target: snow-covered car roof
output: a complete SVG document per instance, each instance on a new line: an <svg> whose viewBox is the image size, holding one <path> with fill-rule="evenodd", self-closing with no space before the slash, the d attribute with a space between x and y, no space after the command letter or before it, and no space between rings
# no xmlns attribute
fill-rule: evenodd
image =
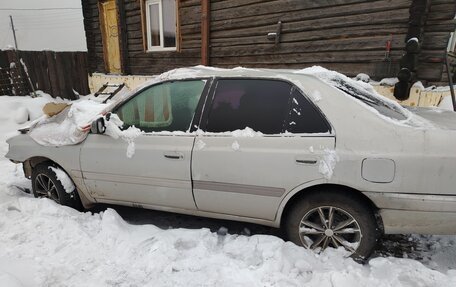
<svg viewBox="0 0 456 287"><path fill-rule="evenodd" d="M309 87L303 86L303 82L311 82L318 87L312 87L312 91L305 94L315 103L321 100L322 97L331 97L335 94L342 94L346 96L345 101L348 99L362 105L366 109L387 121L394 124L416 127L423 127L428 128L433 126L423 118L406 109L396 102L385 97L378 93L370 84L350 78L338 72L329 70L319 66L314 66L303 69L278 69L250 68L238 67L229 69L203 66L195 66L193 67L179 68L164 73L138 87L122 99L122 102L146 87L164 81L197 78L226 77L244 77L281 79L291 82L303 91L309 91ZM328 85L340 91L327 94L320 94L317 89Z"/></svg>

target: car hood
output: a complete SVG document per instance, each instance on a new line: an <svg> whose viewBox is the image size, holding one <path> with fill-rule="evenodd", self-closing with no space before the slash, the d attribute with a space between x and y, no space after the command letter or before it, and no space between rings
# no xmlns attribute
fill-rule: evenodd
<svg viewBox="0 0 456 287"><path fill-rule="evenodd" d="M410 111L425 119L435 126L435 127L447 130L456 130L456 112L435 108L411 107L407 107Z"/></svg>

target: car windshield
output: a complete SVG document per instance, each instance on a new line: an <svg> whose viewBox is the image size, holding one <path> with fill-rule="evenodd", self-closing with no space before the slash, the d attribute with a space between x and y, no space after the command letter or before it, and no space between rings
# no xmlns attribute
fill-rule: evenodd
<svg viewBox="0 0 456 287"><path fill-rule="evenodd" d="M365 89L352 84L341 78L333 78L329 80L335 87L349 95L359 100L373 108L377 110L381 114L388 117L398 120L404 120L408 118L404 111L402 111L400 107L383 100L374 94Z"/></svg>

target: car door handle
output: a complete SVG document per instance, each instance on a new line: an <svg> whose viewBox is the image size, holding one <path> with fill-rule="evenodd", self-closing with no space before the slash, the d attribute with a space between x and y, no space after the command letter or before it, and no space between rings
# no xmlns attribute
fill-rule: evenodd
<svg viewBox="0 0 456 287"><path fill-rule="evenodd" d="M167 153L164 153L164 157L168 159L179 160L183 159L184 157L184 155L182 153L178 152L171 152Z"/></svg>
<svg viewBox="0 0 456 287"><path fill-rule="evenodd" d="M304 158L298 157L294 159L297 164L302 164L313 165L317 163L317 159L313 158Z"/></svg>

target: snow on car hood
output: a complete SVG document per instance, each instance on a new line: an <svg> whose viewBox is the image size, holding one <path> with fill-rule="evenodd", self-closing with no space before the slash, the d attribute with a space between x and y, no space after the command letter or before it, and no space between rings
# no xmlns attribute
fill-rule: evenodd
<svg viewBox="0 0 456 287"><path fill-rule="evenodd" d="M73 145L81 142L86 138L89 131L90 123L101 115L108 106L107 104L102 104L88 100L79 100L74 102L57 115L51 117L43 116L31 124L29 134L31 138L41 145L48 146L54 146Z"/></svg>

